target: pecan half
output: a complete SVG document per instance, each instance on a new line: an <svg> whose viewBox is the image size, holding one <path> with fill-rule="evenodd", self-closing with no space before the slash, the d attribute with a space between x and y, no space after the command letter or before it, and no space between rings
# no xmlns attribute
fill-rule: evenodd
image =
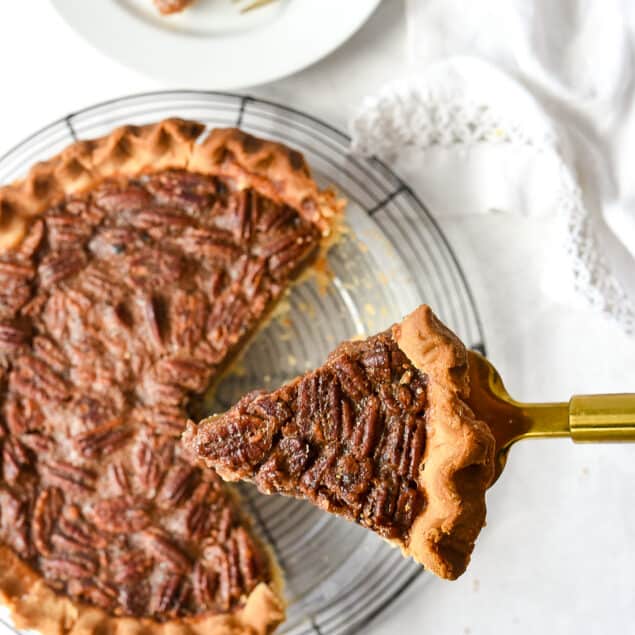
<svg viewBox="0 0 635 635"><path fill-rule="evenodd" d="M134 431L121 424L121 420L117 419L95 428L87 432L77 435L73 439L73 443L80 453L89 458L96 457L105 452L110 453L128 442Z"/></svg>
<svg viewBox="0 0 635 635"><path fill-rule="evenodd" d="M80 557L76 555L72 558L42 558L41 565L44 572L53 579L66 580L81 578L90 578L96 574L98 568L96 563L92 560L88 558Z"/></svg>
<svg viewBox="0 0 635 635"><path fill-rule="evenodd" d="M61 461L46 463L40 463L39 468L48 479L52 483L59 487L64 491L71 491L77 493L89 493L94 490L96 477L95 473L88 469L79 467L67 462Z"/></svg>
<svg viewBox="0 0 635 635"><path fill-rule="evenodd" d="M182 575L168 574L162 582L157 587L153 593L150 605L152 612L160 615L169 616L176 616L185 602L190 591L190 586Z"/></svg>
<svg viewBox="0 0 635 635"><path fill-rule="evenodd" d="M36 500L33 515L31 526L31 532L34 544L39 553L44 556L51 556L51 535L61 512L64 501L62 493L58 488L48 488L40 492Z"/></svg>
<svg viewBox="0 0 635 635"><path fill-rule="evenodd" d="M181 573L187 571L191 566L190 560L182 550L164 534L158 530L152 529L141 533L142 544L149 554L170 569Z"/></svg>
<svg viewBox="0 0 635 635"><path fill-rule="evenodd" d="M99 530L110 533L127 533L136 532L146 528L151 522L151 518L143 505L141 505L127 497L116 498L99 500L93 507L91 517L94 524Z"/></svg>
<svg viewBox="0 0 635 635"><path fill-rule="evenodd" d="M195 486L199 475L196 469L186 464L177 464L171 468L164 480L158 498L158 502L164 506L170 507L177 506L187 498Z"/></svg>
<svg viewBox="0 0 635 635"><path fill-rule="evenodd" d="M23 329L18 326L7 323L0 323L0 352L3 351L14 352L20 349L28 342L29 336Z"/></svg>
<svg viewBox="0 0 635 635"><path fill-rule="evenodd" d="M53 253L46 257L39 265L38 272L41 287L47 288L57 284L67 278L79 272L84 267L86 260L85 252L75 249L67 249L63 251Z"/></svg>

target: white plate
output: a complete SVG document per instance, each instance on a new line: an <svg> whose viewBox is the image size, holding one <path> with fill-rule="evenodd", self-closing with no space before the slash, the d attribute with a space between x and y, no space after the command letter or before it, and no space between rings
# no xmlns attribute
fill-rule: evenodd
<svg viewBox="0 0 635 635"><path fill-rule="evenodd" d="M170 16L160 16L150 0L53 0L53 4L69 25L101 51L122 63L151 76L179 86L209 89L232 89L264 83L293 73L319 60L345 42L367 19L381 0L281 0L269 6L242 15L232 0L199 0L183 13Z"/></svg>

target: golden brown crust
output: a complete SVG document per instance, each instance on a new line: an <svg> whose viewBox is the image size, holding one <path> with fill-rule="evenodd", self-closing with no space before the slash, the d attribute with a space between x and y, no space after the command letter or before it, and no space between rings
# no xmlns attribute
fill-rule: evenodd
<svg viewBox="0 0 635 635"><path fill-rule="evenodd" d="M240 188L252 187L278 202L286 203L319 228L324 236L329 236L340 215L341 205L330 190L320 191L311 176L309 169L300 153L275 142L259 139L234 128L212 130L201 144L195 143L206 126L196 121L171 118L153 124L120 127L100 139L76 142L51 159L34 165L25 178L0 188L0 252L16 248L24 237L32 220L67 195L93 187L105 178L116 176L131 176L172 168L235 179Z"/></svg>
<svg viewBox="0 0 635 635"><path fill-rule="evenodd" d="M190 170L206 174L221 175L236 179L240 184L251 185L276 202L283 202L295 209L307 220L317 225L327 235L337 212L333 193L328 190L321 192L312 178L310 170L301 153L278 143L254 137L236 128L214 129L201 144L195 147L189 166Z"/></svg>
<svg viewBox="0 0 635 635"><path fill-rule="evenodd" d="M196 139L202 133L204 126L196 122L177 119L167 119L158 123L141 126L124 126L99 139L76 142L51 159L34 165L25 178L0 188L0 252L17 247L24 236L31 220L69 194L91 188L104 178L118 174L130 176L152 169L186 168Z"/></svg>
<svg viewBox="0 0 635 635"><path fill-rule="evenodd" d="M494 477L494 439L488 426L475 418L474 414L463 400L469 396L468 356L465 348L458 338L438 320L429 307L423 305L393 327L393 335L399 346L415 366L428 376L428 408L426 424L426 446L419 473L419 484L427 499L425 509L414 519L407 547L400 545L406 554L412 556L437 575L449 579L456 579L467 567L476 538L485 521L485 492Z"/></svg>
<svg viewBox="0 0 635 635"><path fill-rule="evenodd" d="M154 172L168 168L187 169L196 139L203 133L204 125L198 122L178 119L167 119L158 123L139 126L126 126L118 128L105 137L92 141L78 142L87 148L91 161L91 169L98 180L117 175L129 176L149 171Z"/></svg>
<svg viewBox="0 0 635 635"><path fill-rule="evenodd" d="M69 194L89 189L107 177L130 176L171 168L195 171L236 179L240 187L254 187L275 200L285 202L319 227L324 236L329 236L339 217L342 206L331 192L322 192L317 188L301 155L279 144L254 138L236 129L213 130L200 146L195 144L205 127L201 123L179 119L167 119L154 124L122 127L99 139L77 142L49 160L33 166L25 178L0 188L0 253L12 250L19 246L34 218ZM34 628L47 635L88 635L93 633L125 635L204 635L264 635L271 632L284 618L281 577L272 557L273 580L270 586L262 583L253 590L242 609L234 614L199 616L160 623L147 618L115 617L100 609L56 594L45 581L6 546L0 545L0 599L10 607L18 628Z"/></svg>
<svg viewBox="0 0 635 635"><path fill-rule="evenodd" d="M102 635L266 635L272 632L284 618L284 608L281 601L267 584L261 583L251 593L242 609L232 614L199 616L160 623L147 618L115 617L96 607L74 601L69 598L56 594L39 575L17 557L8 547L0 546L0 600L10 608L16 628L35 629L46 635L90 635L96 632Z"/></svg>

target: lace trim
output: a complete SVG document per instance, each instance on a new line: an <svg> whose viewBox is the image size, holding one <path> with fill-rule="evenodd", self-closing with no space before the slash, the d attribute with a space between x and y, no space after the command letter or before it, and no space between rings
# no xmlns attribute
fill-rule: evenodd
<svg viewBox="0 0 635 635"><path fill-rule="evenodd" d="M583 202L582 192L563 156L558 135L547 125L544 113L531 113L531 99L529 111L524 103L523 115L531 115L523 123L501 111L492 105L465 95L454 96L448 99L435 95L428 83L401 81L387 85L377 97L367 98L351 123L352 151L365 156L375 155L389 160L394 158L405 145L425 150L435 146L446 147L486 144L508 144L525 146L540 152L556 153L560 167L557 212L563 223L563 243L572 270L575 289L584 297L588 304L615 322L629 334L635 333L635 306L603 257L597 235L594 231L590 214Z"/></svg>

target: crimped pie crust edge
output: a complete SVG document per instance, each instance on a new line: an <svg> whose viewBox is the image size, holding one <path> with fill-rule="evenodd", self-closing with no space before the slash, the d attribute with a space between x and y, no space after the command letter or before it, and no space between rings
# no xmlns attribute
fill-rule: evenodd
<svg viewBox="0 0 635 635"><path fill-rule="evenodd" d="M310 170L301 154L279 143L254 137L236 128L212 129L201 143L195 143L206 127L199 122L175 118L169 118L153 124L122 126L101 138L76 142L48 160L35 164L24 178L0 187L0 253L18 247L33 219L68 195L92 188L105 178L119 176L129 177L169 169L179 169L235 179L240 189L250 186L276 202L288 204L308 221L314 223L325 236L329 235L341 208L331 190L320 191L311 176Z"/></svg>
<svg viewBox="0 0 635 635"><path fill-rule="evenodd" d="M268 584L261 583L252 590L243 608L231 614L203 615L160 622L147 618L112 616L102 609L56 594L39 574L35 572L8 547L0 545L0 600L9 607L16 627L22 629L35 629L46 635L91 635L97 631L101 635L268 635L284 618L284 606L277 594L280 590L273 591ZM274 572L274 585L278 575Z"/></svg>
<svg viewBox="0 0 635 635"><path fill-rule="evenodd" d="M400 543L402 550L441 578L455 579L464 572L469 562L476 538L485 523L485 492L493 481L495 439L486 423L477 419L464 400L470 395L467 351L457 336L441 323L428 306L422 305L393 327L393 336L401 349L415 366L428 376L428 408L426 422L426 444L419 470L419 484L426 497L426 507L414 520L407 546Z"/></svg>

